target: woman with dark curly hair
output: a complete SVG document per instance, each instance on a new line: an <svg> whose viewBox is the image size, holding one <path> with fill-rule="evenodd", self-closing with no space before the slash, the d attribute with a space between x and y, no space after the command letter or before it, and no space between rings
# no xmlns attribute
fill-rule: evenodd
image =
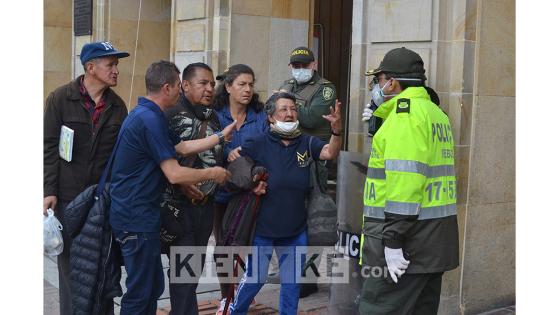
<svg viewBox="0 0 560 315"><path fill-rule="evenodd" d="M263 110L264 104L259 100L259 96L254 90L255 76L253 71L249 66L242 64L237 64L230 67L222 74L215 78L222 82L217 88L213 101L213 106L219 119L221 126L227 126L236 120L237 124L232 137L231 142L227 143L224 149L224 156L226 156L229 163L239 157L239 152L246 139L260 133L266 131L268 127L267 116ZM219 189L215 196L214 202L215 206L214 221L214 235L217 243L219 244L221 239L221 230L222 220L228 203L231 198L230 194L222 188ZM229 288L228 284L220 284L222 296L222 301L225 301Z"/></svg>

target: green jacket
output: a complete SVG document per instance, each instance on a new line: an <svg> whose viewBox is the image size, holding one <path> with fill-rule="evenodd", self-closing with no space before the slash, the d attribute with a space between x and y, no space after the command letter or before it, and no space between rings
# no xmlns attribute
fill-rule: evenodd
<svg viewBox="0 0 560 315"><path fill-rule="evenodd" d="M334 108L336 97L336 90L333 84L329 81L320 77L318 73L314 70L314 75L310 81L304 84L299 84L293 78L284 82L280 88L294 94L297 100L296 103L300 128L303 133L309 135L316 136L325 141L330 138L330 123L321 115L329 115L331 106Z"/></svg>
<svg viewBox="0 0 560 315"><path fill-rule="evenodd" d="M402 248L406 258L411 261L407 273L430 273L450 270L458 267L458 234L456 210L456 181L454 167L454 144L451 126L448 117L438 106L431 102L428 94L423 87L409 87L398 95L382 104L372 115L382 118L384 122L373 138L372 146L364 190L364 216L362 240L362 263L371 266L385 266L384 247Z"/></svg>

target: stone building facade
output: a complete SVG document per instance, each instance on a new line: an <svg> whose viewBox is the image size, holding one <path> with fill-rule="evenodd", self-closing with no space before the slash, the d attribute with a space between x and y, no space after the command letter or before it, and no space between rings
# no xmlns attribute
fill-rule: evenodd
<svg viewBox="0 0 560 315"><path fill-rule="evenodd" d="M369 153L371 139L365 133L367 126L361 122L362 109L369 97L364 71L377 66L385 53L393 48L405 46L418 52L425 61L429 85L439 93L443 109L449 114L455 135L458 190L461 267L445 275L439 314L472 314L496 307L515 303L515 0L339 0L351 2L351 34L348 39L349 53L346 57L350 66L337 74L346 78L347 86L337 86L338 94L347 96L346 147L348 151ZM246 63L256 71L256 89L264 99L290 75L288 66L289 54L293 47L314 44L314 18L319 0L93 0L93 35L73 37L72 18L72 0L44 0L44 95L83 72L77 55L85 42L96 40L110 40L117 48L131 52L131 57L121 60L118 92L130 109L135 105L137 96L145 94L143 76L148 65L158 59L171 59L182 69L190 62L202 61L208 63L218 74L234 63Z"/></svg>

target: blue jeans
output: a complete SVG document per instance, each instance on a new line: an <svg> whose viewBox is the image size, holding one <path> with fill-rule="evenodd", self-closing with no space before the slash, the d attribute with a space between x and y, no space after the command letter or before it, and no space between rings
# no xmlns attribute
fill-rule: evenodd
<svg viewBox="0 0 560 315"><path fill-rule="evenodd" d="M249 260L247 270L242 279L238 287L236 297L234 302L230 307L230 314L246 314L251 302L265 283L268 275L268 269L273 249L274 249L279 260L281 288L280 293L279 310L279 314L297 314L300 285L298 282L300 275L296 273L295 259L296 251L295 246L307 246L307 230L294 237L282 238L269 238L255 235L253 242L253 253L258 252L258 281L254 281L246 282L248 275L255 276L252 264L252 260ZM304 261L302 261L300 268L303 268Z"/></svg>
<svg viewBox="0 0 560 315"><path fill-rule="evenodd" d="M161 261L159 232L142 233L113 230L114 237L120 245L121 250L127 275L126 283L127 291L124 295L121 301L121 309L120 314L125 315L132 314L136 315L141 314L152 315L156 313L157 307L157 300L164 290L164 278Z"/></svg>

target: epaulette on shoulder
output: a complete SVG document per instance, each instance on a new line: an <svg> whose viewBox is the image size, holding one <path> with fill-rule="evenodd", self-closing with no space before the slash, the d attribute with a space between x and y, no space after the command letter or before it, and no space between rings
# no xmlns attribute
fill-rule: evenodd
<svg viewBox="0 0 560 315"><path fill-rule="evenodd" d="M397 100L396 113L410 113L410 99L406 98L402 98Z"/></svg>

